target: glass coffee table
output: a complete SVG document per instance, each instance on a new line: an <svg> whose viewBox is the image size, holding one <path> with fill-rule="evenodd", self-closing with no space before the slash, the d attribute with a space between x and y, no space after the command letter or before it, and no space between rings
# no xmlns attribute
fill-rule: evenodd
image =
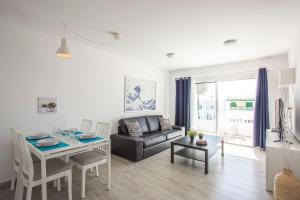
<svg viewBox="0 0 300 200"><path fill-rule="evenodd" d="M191 142L190 136L186 136L178 139L172 142L171 143L171 163L174 163L174 155L180 156L184 157L203 162L205 163L205 174L208 174L208 166L209 158L210 158L221 148L221 155L224 156L224 140L222 137L209 135L204 135L203 139L207 140L207 145L200 145L196 144L196 140L198 140L198 137L195 137L193 142ZM174 146L178 146L185 147L178 150L175 153L174 150ZM222 144L220 148L219 144Z"/></svg>

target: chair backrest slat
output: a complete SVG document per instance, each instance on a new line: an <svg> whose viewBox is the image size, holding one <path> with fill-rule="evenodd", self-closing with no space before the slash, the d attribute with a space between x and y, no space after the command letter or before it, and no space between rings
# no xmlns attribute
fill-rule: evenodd
<svg viewBox="0 0 300 200"><path fill-rule="evenodd" d="M81 129L82 132L86 133L91 131L92 125L92 120L87 119L83 119Z"/></svg>
<svg viewBox="0 0 300 200"><path fill-rule="evenodd" d="M97 122L96 129L95 131L97 135L104 137L105 139L109 139L111 131L111 125L110 123L102 122Z"/></svg>

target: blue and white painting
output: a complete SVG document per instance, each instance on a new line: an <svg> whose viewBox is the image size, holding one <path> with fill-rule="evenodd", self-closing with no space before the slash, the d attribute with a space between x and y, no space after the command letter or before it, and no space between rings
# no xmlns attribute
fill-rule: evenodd
<svg viewBox="0 0 300 200"><path fill-rule="evenodd" d="M155 111L156 109L156 81L138 79L129 77L125 77L125 112L129 112L150 111Z"/></svg>

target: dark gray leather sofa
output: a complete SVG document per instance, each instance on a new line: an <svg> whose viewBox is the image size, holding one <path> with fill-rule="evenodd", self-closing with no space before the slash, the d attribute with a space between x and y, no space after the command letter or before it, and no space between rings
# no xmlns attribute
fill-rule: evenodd
<svg viewBox="0 0 300 200"><path fill-rule="evenodd" d="M170 146L171 141L178 139L180 137L184 136L185 132L184 127L172 126L172 130L161 131L160 127L159 120L160 115L153 115L149 116L144 116L128 118L124 118L119 120L119 124L118 133L111 135L111 147L112 153L125 158L133 161L137 161L141 160L166 149ZM138 121L143 133L143 137L133 137L129 135L127 130L126 123L128 122L132 122L134 121Z"/></svg>

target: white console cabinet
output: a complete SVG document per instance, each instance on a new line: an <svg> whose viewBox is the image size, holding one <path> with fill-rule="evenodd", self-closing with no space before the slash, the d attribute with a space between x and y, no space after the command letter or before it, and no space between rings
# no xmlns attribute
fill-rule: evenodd
<svg viewBox="0 0 300 200"><path fill-rule="evenodd" d="M274 176L279 172L286 166L284 162L283 155L283 151L281 142L275 142L273 141L278 139L278 133L272 132L270 131L272 130L267 130L266 151L266 189L269 191L273 191L273 186ZM291 145L290 152L290 162L291 168L295 176L300 180L300 144L296 140L292 140L293 144Z"/></svg>

